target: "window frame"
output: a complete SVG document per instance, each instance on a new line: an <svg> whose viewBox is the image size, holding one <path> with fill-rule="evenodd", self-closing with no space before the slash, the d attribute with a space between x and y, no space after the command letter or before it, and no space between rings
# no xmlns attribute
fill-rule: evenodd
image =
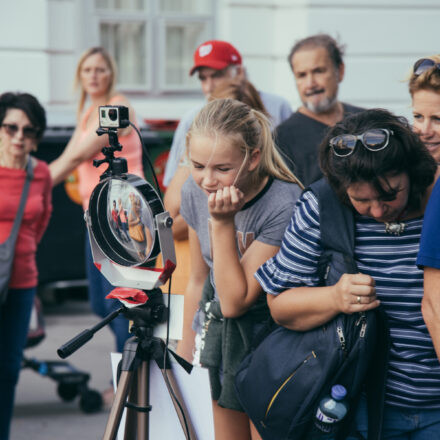
<svg viewBox="0 0 440 440"><path fill-rule="evenodd" d="M146 27L144 44L146 49L145 66L146 77L142 85L117 83L118 90L132 94L136 93L144 95L159 96L171 94L193 95L200 91L199 83L195 82L193 87L187 85L167 84L165 80L166 76L166 30L168 25L206 24L203 37L203 41L214 38L217 12L217 0L209 0L208 13L197 13L159 12L158 0L144 0L145 11L113 10L97 9L94 1L88 1L84 11L87 16L91 28L88 34L84 36L84 40L88 40L92 43L85 46L99 45L101 41L100 27L102 23L114 24L129 23L143 23Z"/></svg>

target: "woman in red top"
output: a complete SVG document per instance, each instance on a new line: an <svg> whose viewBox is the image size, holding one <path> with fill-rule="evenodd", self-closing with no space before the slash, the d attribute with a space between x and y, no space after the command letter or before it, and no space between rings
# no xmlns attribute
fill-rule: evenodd
<svg viewBox="0 0 440 440"><path fill-rule="evenodd" d="M72 137L61 155L49 165L50 171L54 185L63 181L73 170L77 169L79 181L79 190L84 210L88 209L89 200L94 188L99 182L99 178L105 169L104 165L99 168L93 167L93 158L103 158L101 151L103 147L109 144L108 135L99 136L95 133L99 125L98 111L99 106L110 105L121 105L129 107L129 116L132 123L136 124L135 114L128 101L124 96L115 91L116 77L116 68L114 60L106 50L101 47L94 47L89 49L81 56L76 69L75 82L80 92L80 97L77 114L77 126ZM89 283L89 297L92 309L99 317L104 317L120 306L119 300L104 298L114 288L97 269L94 264L87 235L86 237L85 252L87 279ZM142 158L142 148L141 143L134 129L131 126L118 130L119 143L123 146L123 150L114 155L126 158L129 172L143 177ZM115 336L116 342L116 350L122 352L126 340L130 335L128 329L128 321L122 315L111 321L110 327ZM109 402L113 392L110 388L103 396L105 401Z"/></svg>
<svg viewBox="0 0 440 440"><path fill-rule="evenodd" d="M33 95L23 93L5 93L0 96L0 189L2 196L2 208L0 212L0 242L2 243L9 237L15 217L17 213L26 176L27 161L32 160L34 177L31 183L15 247L14 262L7 295L4 303L0 305L0 440L8 439L13 407L15 388L19 374L37 282L36 252L37 246L47 226L51 212L51 180L47 164L29 155L36 150L46 126L46 118L44 109Z"/></svg>

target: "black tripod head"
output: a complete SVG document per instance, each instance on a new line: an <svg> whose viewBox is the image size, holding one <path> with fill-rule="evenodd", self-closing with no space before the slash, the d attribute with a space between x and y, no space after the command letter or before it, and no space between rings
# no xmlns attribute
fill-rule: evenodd
<svg viewBox="0 0 440 440"><path fill-rule="evenodd" d="M163 299L163 295L160 289L153 289L146 292L149 299L143 304L129 308L124 305L110 314L90 329L86 329L64 344L57 350L57 354L63 359L69 356L88 342L94 335L98 331L122 313L127 319L133 322L130 331L141 341L145 341L153 338L154 329L157 325L166 321L167 317L167 308L164 303Z"/></svg>
<svg viewBox="0 0 440 440"><path fill-rule="evenodd" d="M133 322L130 331L140 339L152 336L153 332L155 326L166 321L167 317L167 308L164 303L162 291L159 289L152 289L154 290L147 291L148 301L141 305L133 308L124 307L122 313L125 317Z"/></svg>

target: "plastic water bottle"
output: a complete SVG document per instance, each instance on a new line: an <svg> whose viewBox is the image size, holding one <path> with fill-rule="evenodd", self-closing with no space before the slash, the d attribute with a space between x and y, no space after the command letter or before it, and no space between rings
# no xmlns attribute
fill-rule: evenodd
<svg viewBox="0 0 440 440"><path fill-rule="evenodd" d="M333 438L332 434L338 424L345 416L348 410L348 404L344 399L346 396L347 392L344 386L338 384L332 387L330 396L326 396L321 400L316 413L315 421L314 438L318 438L322 439L329 438Z"/></svg>

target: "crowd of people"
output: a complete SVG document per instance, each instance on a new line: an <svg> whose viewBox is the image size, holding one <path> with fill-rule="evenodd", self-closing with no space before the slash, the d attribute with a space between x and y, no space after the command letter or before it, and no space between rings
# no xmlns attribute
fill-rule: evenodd
<svg viewBox="0 0 440 440"><path fill-rule="evenodd" d="M338 87L344 76L343 48L331 36L319 33L296 42L287 56L302 104L294 113L285 98L256 89L248 79L240 52L230 42L208 40L196 48L190 75L197 74L206 102L185 114L175 132L165 172L165 205L174 220L173 229L182 281L174 289L185 296L182 340L178 342L177 353L193 364L207 368L209 373L216 440L230 439L257 440L260 434L241 406L233 384L238 365L249 352L254 338L270 317L280 326L305 332L325 324L341 313L350 314L381 308L387 318L390 341L381 439L422 440L440 436L440 305L436 294L440 283L440 231L436 216L440 210L440 185L437 181L440 156L440 54L415 61L408 81L413 113L413 123L384 109L363 109L338 100ZM0 217L0 240L6 244L19 208L25 180L32 179L19 230L7 292L0 305L0 439L7 439L24 343L37 284L36 247L47 226L51 211L51 189L76 169L79 176L79 188L84 211L101 173L91 163L108 141L96 135L99 105L127 105L133 125L137 125L135 114L126 97L116 92L116 65L105 49L98 47L87 50L78 62L75 81L80 91L76 129L61 156L48 165L32 157L47 125L44 110L35 97L25 93L5 93L0 96L0 176L6 204ZM358 273L342 275L333 286L323 286L318 263L322 254L319 201L308 186L321 178L336 195L337 202L353 212L355 236L354 255ZM125 201L131 209L124 209L122 199L112 199L108 214L121 242L133 242L141 260L149 254L151 221L145 217L140 199L132 192ZM104 298L113 288L95 267L88 240L85 253L92 310L103 318L118 305ZM132 127L118 130L130 173L143 176L141 147ZM349 439L367 439L369 430L365 397L360 395ZM129 336L128 322L121 317L111 322L119 352ZM133 235L137 226L139 239Z"/></svg>

